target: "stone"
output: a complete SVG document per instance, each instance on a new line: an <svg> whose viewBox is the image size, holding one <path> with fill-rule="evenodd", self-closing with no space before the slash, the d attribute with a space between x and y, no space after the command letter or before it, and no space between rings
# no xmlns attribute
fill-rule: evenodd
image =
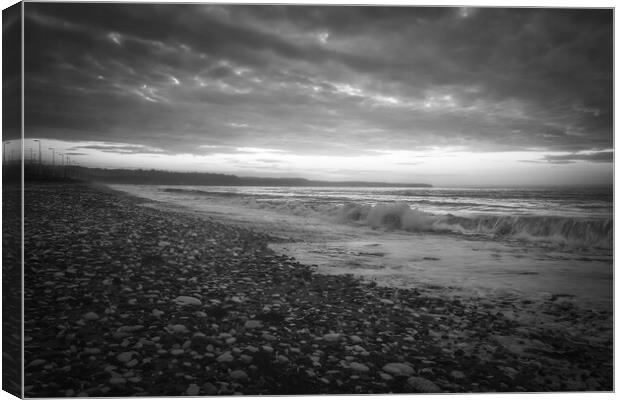
<svg viewBox="0 0 620 400"><path fill-rule="evenodd" d="M117 357L116 357L119 362L126 363L130 362L135 352L131 351L127 351L129 352L123 352L117 355Z"/></svg>
<svg viewBox="0 0 620 400"><path fill-rule="evenodd" d="M254 329L261 328L263 325L261 321L257 320L249 320L245 322L244 327L247 329Z"/></svg>
<svg viewBox="0 0 620 400"><path fill-rule="evenodd" d="M190 396L197 396L200 392L200 387L197 385L193 383L189 385L186 391L187 395Z"/></svg>
<svg viewBox="0 0 620 400"><path fill-rule="evenodd" d="M361 363L355 362L351 362L348 367L355 371L360 372L368 372L369 370L369 368L365 365Z"/></svg>
<svg viewBox="0 0 620 400"><path fill-rule="evenodd" d="M427 379L420 377L411 377L407 379L407 384L412 388L418 392L423 393L436 393L441 392L441 389L434 383Z"/></svg>
<svg viewBox="0 0 620 400"><path fill-rule="evenodd" d="M175 333L185 333L189 332L187 328L184 325L180 324L174 324L176 325L169 326L170 331L174 332Z"/></svg>
<svg viewBox="0 0 620 400"><path fill-rule="evenodd" d="M234 358L231 353L232 352L227 351L218 356L216 360L219 362L231 362L235 359Z"/></svg>
<svg viewBox="0 0 620 400"><path fill-rule="evenodd" d="M335 342L340 340L341 336L341 334L335 333L328 333L330 334L325 334L322 339L328 342Z"/></svg>
<svg viewBox="0 0 620 400"><path fill-rule="evenodd" d="M392 376L386 373L380 372L379 375L382 379L388 381L388 380L392 380L393 378Z"/></svg>
<svg viewBox="0 0 620 400"><path fill-rule="evenodd" d="M463 379L465 378L465 374L463 372L454 370L449 374L456 379Z"/></svg>
<svg viewBox="0 0 620 400"><path fill-rule="evenodd" d="M126 379L122 377L116 376L114 377L112 377L109 382L114 385L121 385L126 383Z"/></svg>
<svg viewBox="0 0 620 400"><path fill-rule="evenodd" d="M83 315L83 317L85 320L94 321L99 319L99 317L97 313L91 311Z"/></svg>
<svg viewBox="0 0 620 400"><path fill-rule="evenodd" d="M214 395L218 393L218 389L211 383L205 383L207 384L203 385L203 390L206 395Z"/></svg>
<svg viewBox="0 0 620 400"><path fill-rule="evenodd" d="M235 380L244 380L248 379L248 375L243 371L241 370L235 370L230 373L231 378Z"/></svg>
<svg viewBox="0 0 620 400"><path fill-rule="evenodd" d="M177 305L184 306L198 306L202 305L202 302L198 299L194 297L188 296L178 296L178 297L174 299L174 301Z"/></svg>
<svg viewBox="0 0 620 400"><path fill-rule="evenodd" d="M382 369L386 372L392 375L401 376L411 376L414 372L412 368L406 364L402 363L387 363Z"/></svg>
<svg viewBox="0 0 620 400"><path fill-rule="evenodd" d="M37 366L42 365L46 363L46 360L44 359L36 359L27 365L30 367L33 366Z"/></svg>
<svg viewBox="0 0 620 400"><path fill-rule="evenodd" d="M354 343L361 343L362 341L362 340L359 336L355 335L351 335L353 336L350 336L351 341Z"/></svg>

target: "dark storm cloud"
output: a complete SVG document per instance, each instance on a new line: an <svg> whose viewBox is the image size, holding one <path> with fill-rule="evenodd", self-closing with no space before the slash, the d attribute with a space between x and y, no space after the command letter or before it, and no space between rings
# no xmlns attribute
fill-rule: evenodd
<svg viewBox="0 0 620 400"><path fill-rule="evenodd" d="M554 155L549 155L545 157L546 160L553 163L558 162L569 162L582 161L605 162L613 162L614 153L610 151L605 152L596 152L592 153L580 154Z"/></svg>
<svg viewBox="0 0 620 400"><path fill-rule="evenodd" d="M601 163L612 163L614 160L614 153L611 149L606 151L595 152L575 153L556 155L546 155L542 160L523 160L520 162L535 163L567 164L582 161Z"/></svg>
<svg viewBox="0 0 620 400"><path fill-rule="evenodd" d="M205 146L223 146L231 152L242 146L321 154L361 154L372 149L423 149L432 146L458 146L480 151L537 149L572 152L612 148L612 12L608 10L526 9L472 9L404 7L341 7L108 4L26 4L26 135L60 139L138 143L168 152L210 153Z"/></svg>

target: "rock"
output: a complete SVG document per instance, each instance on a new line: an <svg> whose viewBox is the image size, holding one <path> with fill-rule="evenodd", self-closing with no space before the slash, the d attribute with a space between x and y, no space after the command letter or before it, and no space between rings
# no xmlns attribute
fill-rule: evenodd
<svg viewBox="0 0 620 400"><path fill-rule="evenodd" d="M386 373L380 372L379 375L382 379L387 381L388 380L392 380L393 378L392 376Z"/></svg>
<svg viewBox="0 0 620 400"><path fill-rule="evenodd" d="M153 309L151 314L157 318L159 318L162 314L163 316L164 312L157 309Z"/></svg>
<svg viewBox="0 0 620 400"><path fill-rule="evenodd" d="M192 383L192 384L189 385L186 391L187 395L190 396L197 396L200 392L200 387L197 385Z"/></svg>
<svg viewBox="0 0 620 400"><path fill-rule="evenodd" d="M184 306L199 306L202 304L200 300L194 297L188 296L178 296L178 297L174 299L174 301L177 305Z"/></svg>
<svg viewBox="0 0 620 400"><path fill-rule="evenodd" d="M407 380L407 384L412 388L418 392L423 393L436 393L441 392L441 389L434 383L424 378L420 377L411 377Z"/></svg>
<svg viewBox="0 0 620 400"><path fill-rule="evenodd" d="M187 333L189 332L187 328L184 325L180 324L176 324L174 325L168 326L169 331L176 333Z"/></svg>
<svg viewBox="0 0 620 400"><path fill-rule="evenodd" d="M330 334L325 334L322 339L328 342L335 342L340 340L341 336L341 334L335 333L328 333Z"/></svg>
<svg viewBox="0 0 620 400"><path fill-rule="evenodd" d="M360 337L356 335L351 335L353 336L350 336L351 341L354 343L361 343L363 341Z"/></svg>
<svg viewBox="0 0 620 400"><path fill-rule="evenodd" d="M99 317L97 313L91 311L83 315L83 317L85 320L94 321L99 319Z"/></svg>
<svg viewBox="0 0 620 400"><path fill-rule="evenodd" d="M114 385L121 385L126 383L126 379L122 377L118 376L114 376L116 377L112 377L109 382Z"/></svg>
<svg viewBox="0 0 620 400"><path fill-rule="evenodd" d="M34 360L28 364L28 367L37 366L42 365L46 363L46 360L44 359L36 359Z"/></svg>
<svg viewBox="0 0 620 400"><path fill-rule="evenodd" d="M203 390L204 394L209 395L214 395L218 393L218 389L211 383L205 383L207 384L203 385Z"/></svg>
<svg viewBox="0 0 620 400"><path fill-rule="evenodd" d="M234 358L231 353L232 352L227 351L218 356L216 360L219 362L231 362L235 359Z"/></svg>
<svg viewBox="0 0 620 400"><path fill-rule="evenodd" d="M274 341L278 339L273 335L267 333L263 333L262 338L265 340L270 341Z"/></svg>
<svg viewBox="0 0 620 400"><path fill-rule="evenodd" d="M248 379L248 375L243 371L241 370L235 370L230 373L231 378L235 380L244 380Z"/></svg>
<svg viewBox="0 0 620 400"><path fill-rule="evenodd" d="M184 350L182 349L174 349L170 351L171 354L175 356L176 356L180 355L184 353Z"/></svg>
<svg viewBox="0 0 620 400"><path fill-rule="evenodd" d="M135 352L131 351L127 351L129 352L123 352L117 355L117 357L116 357L119 362L126 363L130 362Z"/></svg>
<svg viewBox="0 0 620 400"><path fill-rule="evenodd" d="M454 370L449 374L456 379L463 379L465 378L465 374L463 372Z"/></svg>
<svg viewBox="0 0 620 400"><path fill-rule="evenodd" d="M369 368L365 365L361 363L355 362L351 362L348 367L355 371L360 372L368 372L369 370Z"/></svg>
<svg viewBox="0 0 620 400"><path fill-rule="evenodd" d="M247 329L254 329L261 328L263 325L261 321L257 320L249 320L245 322L244 327Z"/></svg>
<svg viewBox="0 0 620 400"><path fill-rule="evenodd" d="M159 247L165 247L170 246L170 243L165 241L160 241L158 244Z"/></svg>
<svg viewBox="0 0 620 400"><path fill-rule="evenodd" d="M382 369L386 372L392 375L401 376L411 376L414 372L412 368L406 364L402 363L387 363Z"/></svg>

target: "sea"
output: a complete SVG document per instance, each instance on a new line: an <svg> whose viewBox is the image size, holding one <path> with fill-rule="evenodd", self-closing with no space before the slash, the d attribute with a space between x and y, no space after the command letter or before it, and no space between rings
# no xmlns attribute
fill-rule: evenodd
<svg viewBox="0 0 620 400"><path fill-rule="evenodd" d="M509 296L535 300L559 295L585 307L610 310L613 306L613 189L608 187L542 188L294 187L255 187L143 185L109 185L114 189L147 199L147 205L191 211L215 218L227 223L265 232L282 239L270 244L275 251L289 255L325 274L352 274L379 284L407 288L430 287L446 288L448 292L476 296Z"/></svg>

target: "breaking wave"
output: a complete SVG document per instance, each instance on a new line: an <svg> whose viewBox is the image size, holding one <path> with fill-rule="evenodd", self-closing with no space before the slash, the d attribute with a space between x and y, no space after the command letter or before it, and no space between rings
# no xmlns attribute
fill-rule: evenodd
<svg viewBox="0 0 620 400"><path fill-rule="evenodd" d="M227 203L249 208L305 217L321 218L334 222L360 226L367 226L375 229L463 234L468 235L481 235L498 239L550 243L578 247L613 248L613 219L593 219L563 216L519 215L506 214L461 216L449 214L433 214L411 206L406 202L394 202L373 204L351 202L343 203L340 198L327 199L323 197L297 199L265 195L253 195L237 193L178 189L163 189L168 192L181 192L204 195L216 200L226 198Z"/></svg>
<svg viewBox="0 0 620 400"><path fill-rule="evenodd" d="M483 215L467 217L451 215L438 215L414 208L403 202L371 205L354 203L340 204L281 202L259 201L252 200L245 204L252 207L308 217L318 216L337 222L370 227L375 229L398 230L413 232L434 232L455 233L469 235L484 235L499 239L543 242L581 247L613 248L613 219L594 220L569 217L548 216Z"/></svg>
<svg viewBox="0 0 620 400"><path fill-rule="evenodd" d="M338 217L340 221L365 225L375 228L394 229L416 232L432 231L437 232L451 232L465 234L480 234L507 239L549 242L580 247L584 246L589 247L612 248L613 244L613 219L593 220L568 217L546 216L527 216L489 215L466 217L450 215L438 215L411 208L407 203L392 203L388 204L368 205L348 204L341 207Z"/></svg>

